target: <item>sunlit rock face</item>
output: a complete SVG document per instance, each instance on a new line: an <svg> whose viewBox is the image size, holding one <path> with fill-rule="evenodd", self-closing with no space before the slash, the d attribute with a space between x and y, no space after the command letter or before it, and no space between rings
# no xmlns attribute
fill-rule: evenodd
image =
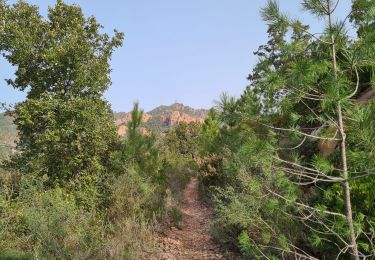
<svg viewBox="0 0 375 260"><path fill-rule="evenodd" d="M204 109L195 109L191 107L187 106L180 103L175 103L169 106L160 106L146 113L144 113L140 130L141 133L145 135L149 135L152 130L160 131L162 132L172 126L182 122L187 123L195 122L200 124L204 123L204 121L208 114L208 110ZM115 113L115 124L117 127L119 136L123 136L126 135L127 129L127 125L131 120L131 112L126 113L122 112L119 113Z"/></svg>
<svg viewBox="0 0 375 260"><path fill-rule="evenodd" d="M121 136L125 136L128 128L126 128L128 127L124 125L120 125L119 127L118 125L118 135Z"/></svg>
<svg viewBox="0 0 375 260"><path fill-rule="evenodd" d="M126 124L131 121L131 112L127 112L129 113L124 113L119 119L115 120L116 127L121 125ZM149 121L152 117L150 114L145 113L142 118L142 122L144 123Z"/></svg>
<svg viewBox="0 0 375 260"><path fill-rule="evenodd" d="M164 115L161 119L161 120L166 126L170 126L169 127L182 122L189 123L194 122L198 123L202 123L204 122L204 118L202 117L197 117L191 116L185 113L182 113L178 111L174 111L171 115L166 117Z"/></svg>

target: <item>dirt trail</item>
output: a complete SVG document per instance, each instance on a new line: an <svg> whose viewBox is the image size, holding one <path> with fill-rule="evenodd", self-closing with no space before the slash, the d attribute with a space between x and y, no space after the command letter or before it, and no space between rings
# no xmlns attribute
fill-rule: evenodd
<svg viewBox="0 0 375 260"><path fill-rule="evenodd" d="M163 231L161 236L159 239L159 244L162 250L161 259L169 260L174 259L226 259L222 254L218 245L212 242L208 226L208 222L211 214L210 209L201 202L198 197L198 179L193 177L183 192L182 209L182 221L181 230L174 228L169 228Z"/></svg>

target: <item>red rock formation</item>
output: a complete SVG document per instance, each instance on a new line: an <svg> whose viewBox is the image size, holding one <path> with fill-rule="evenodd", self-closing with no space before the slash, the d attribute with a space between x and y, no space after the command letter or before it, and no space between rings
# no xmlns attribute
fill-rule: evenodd
<svg viewBox="0 0 375 260"><path fill-rule="evenodd" d="M164 115L160 117L160 122L165 123L163 124L169 127L182 122L187 123L195 122L200 124L204 123L204 118L202 117L197 117L191 116L185 113L177 111L173 111L171 115L167 116L164 116Z"/></svg>
<svg viewBox="0 0 375 260"><path fill-rule="evenodd" d="M150 133L145 127L141 127L139 130L142 136L149 136L150 134Z"/></svg>
<svg viewBox="0 0 375 260"><path fill-rule="evenodd" d="M123 135L124 137L126 133L128 128L126 127L128 126L122 125L118 127L118 135L122 137Z"/></svg>
<svg viewBox="0 0 375 260"><path fill-rule="evenodd" d="M128 128L127 126L123 125L122 125L118 127L118 135L122 137L126 135ZM139 131L141 134L141 135L145 136L149 136L150 134L150 133L145 127L141 127L140 126Z"/></svg>
<svg viewBox="0 0 375 260"><path fill-rule="evenodd" d="M149 121L152 117L150 114L145 113L144 115L143 113L142 122L144 123Z"/></svg>
<svg viewBox="0 0 375 260"><path fill-rule="evenodd" d="M126 124L131 121L132 118L131 113L130 111L129 113L127 113L122 117L116 120L115 121L116 126L120 126L121 125ZM143 113L142 122L144 123L149 121L152 117L150 114L145 113L144 115Z"/></svg>
<svg viewBox="0 0 375 260"><path fill-rule="evenodd" d="M175 125L175 124L180 122L180 112L176 111L175 111L170 115L169 120L169 126L171 126Z"/></svg>
<svg viewBox="0 0 375 260"><path fill-rule="evenodd" d="M207 115L208 111L203 109L197 110L179 103L175 103L170 106L161 106L149 112L144 114L142 120L142 127L147 127L143 130L139 130L146 135L150 133L146 132L146 128L148 129L155 128L160 129L167 128L179 123L183 122L188 123L195 122L200 124L204 123L204 121ZM127 113L121 113L121 117L115 121L119 134L122 136L126 134L126 130L121 126L126 126L131 119L131 112ZM151 120L154 115L155 119Z"/></svg>

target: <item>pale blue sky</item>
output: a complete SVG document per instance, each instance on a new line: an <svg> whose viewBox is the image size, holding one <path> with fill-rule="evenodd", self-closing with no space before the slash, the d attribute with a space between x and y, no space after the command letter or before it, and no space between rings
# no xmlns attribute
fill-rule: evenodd
<svg viewBox="0 0 375 260"><path fill-rule="evenodd" d="M115 51L111 63L113 70L111 74L112 85L105 95L115 111L130 111L134 100L138 100L141 106L147 111L161 104L168 105L176 101L198 108L210 108L213 100L225 91L236 96L240 95L248 83L246 78L256 61L253 53L259 45L267 42L266 27L259 14L260 8L266 4L267 0L113 0L109 1L97 0L68 0L67 3L76 3L80 5L87 16L93 15L105 28L106 33L116 29L125 33L124 46ZM12 77L13 71L5 61L0 59L0 102L14 103L22 100L26 94L13 90L2 79ZM322 24L307 14L302 12L298 0L279 0L282 10L312 25L312 32L319 32ZM27 2L38 5L44 15L48 7L56 2L51 0L28 0ZM350 0L342 0L338 10L338 16L344 17L350 8Z"/></svg>

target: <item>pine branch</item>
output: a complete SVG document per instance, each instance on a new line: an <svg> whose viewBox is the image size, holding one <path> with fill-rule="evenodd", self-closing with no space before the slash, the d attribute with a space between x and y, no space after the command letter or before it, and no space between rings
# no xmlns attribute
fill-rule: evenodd
<svg viewBox="0 0 375 260"><path fill-rule="evenodd" d="M328 140L333 141L341 141L341 139L329 137L322 137L309 134L299 131L295 129L290 129L275 127L262 123L258 123L264 126L268 127L275 130L285 131L294 132L303 135L307 137L310 137L314 139Z"/></svg>
<svg viewBox="0 0 375 260"><path fill-rule="evenodd" d="M315 34L312 33L306 29L303 28L297 25L297 24L294 20L294 23L290 23L289 26L295 29L302 31L306 33L313 38L318 41L324 44L331 45L332 45L332 42L325 41L320 38L316 37Z"/></svg>
<svg viewBox="0 0 375 260"><path fill-rule="evenodd" d="M282 199L287 202L292 203L293 203L306 209L312 210L314 211L323 213L328 215L337 216L344 218L346 218L346 216L340 213L328 211L327 210L323 210L312 207L302 203L296 202L294 202L288 199L277 193L276 193L269 189L267 189L268 192Z"/></svg>

